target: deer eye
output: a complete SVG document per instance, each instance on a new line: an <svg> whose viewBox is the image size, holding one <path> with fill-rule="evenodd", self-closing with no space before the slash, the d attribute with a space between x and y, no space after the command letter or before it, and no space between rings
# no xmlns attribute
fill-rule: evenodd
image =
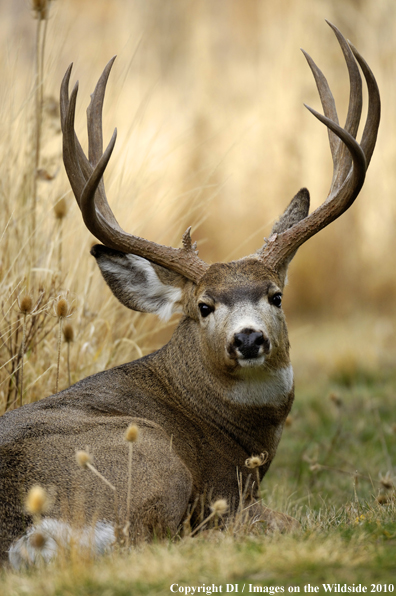
<svg viewBox="0 0 396 596"><path fill-rule="evenodd" d="M199 309L202 317L205 318L214 311L214 307L209 305L202 302L198 304Z"/></svg>
<svg viewBox="0 0 396 596"><path fill-rule="evenodd" d="M279 291L278 293L276 293L272 296L269 299L270 304L271 304L277 307L278 308L280 308L282 303L282 295Z"/></svg>

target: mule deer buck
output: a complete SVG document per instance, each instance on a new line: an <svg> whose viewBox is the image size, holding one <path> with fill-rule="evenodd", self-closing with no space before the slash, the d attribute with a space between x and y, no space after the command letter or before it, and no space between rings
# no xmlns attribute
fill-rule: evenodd
<svg viewBox="0 0 396 596"><path fill-rule="evenodd" d="M143 538L176 531L197 499L207 507L214 499L226 498L231 514L239 505L241 483L251 516L277 526L292 525L292 518L267 510L257 498L257 483L244 463L249 457L265 453L269 455L259 471L261 481L274 458L286 418L292 406L294 390L287 329L281 304L287 269L299 246L343 214L352 204L360 190L375 146L380 117L380 98L375 78L363 57L331 24L344 55L350 77L350 101L344 129L339 125L335 103L326 79L309 55L305 54L318 88L324 115L308 108L328 129L334 171L330 191L325 201L309 215L309 192L304 188L299 191L274 226L270 236L256 253L230 263L207 264L199 258L188 228L178 249L162 246L122 231L108 204L102 177L114 148L116 131L104 152L102 148L102 109L107 81L114 59L108 63L93 93L87 115L88 122L89 158L85 155L73 129L78 84L69 96L70 66L61 85L61 110L64 164L87 229L102 243L91 248L105 280L117 298L128 308L169 318L175 312L183 315L169 343L148 356L87 378L58 394L5 414L0 421L1 455L1 481L0 518L2 556L32 520L23 513L23 497L31 486L37 483L55 492L51 518L62 520L72 519L74 500L84 510L84 519L117 523L112 490L76 467L75 451L89 445L97 468L117 489L119 519L125 519L127 486L127 446L122 435L132 421L140 428L139 442L135 444L132 501L130 520L131 535ZM360 143L356 139L362 108L362 84L358 64L367 82L369 102L367 119Z"/></svg>

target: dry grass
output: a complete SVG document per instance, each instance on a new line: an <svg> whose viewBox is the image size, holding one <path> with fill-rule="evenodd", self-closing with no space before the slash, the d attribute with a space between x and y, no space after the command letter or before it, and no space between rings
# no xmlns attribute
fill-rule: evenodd
<svg viewBox="0 0 396 596"><path fill-rule="evenodd" d="M50 395L56 387L59 327L55 306L61 296L72 306L73 342L60 346L59 389L65 388L71 382L152 351L168 339L173 325L159 324L153 317L125 311L110 294L88 252L94 240L85 230L62 166L58 100L60 81L69 63L74 60L73 80L81 80L76 118L78 135L86 142L84 111L99 74L110 57L118 54L107 92L104 117L105 139L117 125L120 136L105 179L109 200L124 228L159 242L180 245L181 234L191 224L203 258L210 262L235 258L255 251L285 205L302 185L310 188L314 208L326 196L331 177L331 160L324 128L302 107L303 101L317 108L319 104L311 74L297 48L304 47L328 75L343 120L348 96L348 81L342 55L323 18L333 21L366 57L376 75L383 97L383 123L365 187L353 209L302 248L291 269L286 299L297 379L304 383L325 378L347 386L393 366L396 286L394 270L396 208L394 199L396 146L395 3L391 0L280 0L268 3L259 0L131 1L112 0L52 2L46 41L40 175L34 181L35 114L35 23L26 1L16 0L3 6L0 27L3 49L1 61L0 162L0 304L0 411ZM154 565L165 583L173 577L209 577L216 581L238 576L238 547L229 536L214 535L208 540L186 541L179 547L148 547L134 553L127 571L122 559L106 563L94 573L119 574L120 582L141 581ZM334 566L352 549L351 564L364 567L372 552L342 543L333 536L324 541L323 551L308 538L292 556L320 564L334 551ZM288 560L278 557L288 549L275 538L263 548L271 569L287 569ZM48 593L55 593L59 581L64 594L71 593L61 567L53 576ZM245 559L241 575L260 573L259 557L252 554L252 564ZM17 298L31 295L34 309L24 317ZM10 574L5 594L20 593L16 577ZM32 205L35 183L37 187L36 229L32 229ZM76 566L75 573L87 583L91 569ZM220 567L219 558L228 560L229 568ZM25 354L21 396L22 350ZM255 538L245 551L255 552ZM37 576L36 593L44 580ZM199 561L184 568L191 557Z"/></svg>
<svg viewBox="0 0 396 596"><path fill-rule="evenodd" d="M104 594L111 596L122 596L130 594L169 594L171 585L184 586L200 586L208 594L215 591L212 586L223 586L222 591L226 591L226 584L238 584L240 593L243 585L261 586L261 590L269 592L271 586L284 586L285 592L289 586L299 586L303 592L303 585L310 584L321 588L319 593L323 593L322 584L335 582L369 586L371 582L388 584L392 582L393 558L388 545L390 533L383 522L384 514L374 510L356 518L355 512L348 525L353 528L353 536L348 536L347 524L341 518L348 518L348 514L338 514L339 532L330 534L326 531L322 520L317 517L308 521L301 533L287 536L276 535L264 537L261 533L237 536L231 531L221 532L215 531L205 532L194 538L185 538L179 542L146 545L133 549L129 554L120 553L102 558L99 563L80 555L61 561L47 569L45 575L40 569L28 574L4 573L0 579L2 590L9 596L28 594L33 596L44 595L86 596ZM334 512L326 511L326 515L334 520Z"/></svg>

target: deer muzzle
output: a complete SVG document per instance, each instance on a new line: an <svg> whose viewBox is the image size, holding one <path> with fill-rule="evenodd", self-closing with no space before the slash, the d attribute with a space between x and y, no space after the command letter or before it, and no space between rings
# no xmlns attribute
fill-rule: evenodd
<svg viewBox="0 0 396 596"><path fill-rule="evenodd" d="M234 334L232 343L229 347L230 356L236 359L243 359L248 360L260 358L269 353L271 347L269 339L264 335L262 331L246 328L239 332Z"/></svg>

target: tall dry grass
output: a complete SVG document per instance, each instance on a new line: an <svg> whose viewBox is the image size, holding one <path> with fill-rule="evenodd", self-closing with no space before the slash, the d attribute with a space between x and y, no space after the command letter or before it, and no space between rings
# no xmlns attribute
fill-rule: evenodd
<svg viewBox="0 0 396 596"><path fill-rule="evenodd" d="M55 303L64 296L72 307L73 344L61 346L59 388L69 385L67 360L70 356L71 381L149 352L163 343L172 331L150 317L124 310L109 293L88 250L94 239L85 230L62 166L58 100L60 81L69 63L74 60L73 80L81 80L75 125L85 146L85 110L99 74L110 57L118 54L106 94L104 124L106 140L117 125L119 138L106 175L107 195L123 228L159 242L179 245L183 231L191 224L202 257L210 262L237 258L259 247L275 219L301 185L311 189L313 208L325 198L331 180L331 161L325 128L304 109L302 102L319 107L315 84L299 48L304 47L324 70L334 91L342 120L347 114L348 78L341 51L324 18L332 20L366 57L376 75L383 97L383 123L365 187L351 211L300 249L291 269L285 307L290 317L343 316L362 311L374 312L388 343L392 330L396 289L394 270L395 181L396 95L394 23L396 8L392 0L280 0L276 3L257 0L142 1L103 0L51 1L43 69L42 131L39 174L35 180L35 24L28 1L1 2L0 199L1 282L0 411L17 405L20 395L24 316L17 299L28 293L37 309L27 315L23 379L23 401L33 401L53 392L56 386L58 330ZM32 195L37 184L36 228L32 230Z"/></svg>

